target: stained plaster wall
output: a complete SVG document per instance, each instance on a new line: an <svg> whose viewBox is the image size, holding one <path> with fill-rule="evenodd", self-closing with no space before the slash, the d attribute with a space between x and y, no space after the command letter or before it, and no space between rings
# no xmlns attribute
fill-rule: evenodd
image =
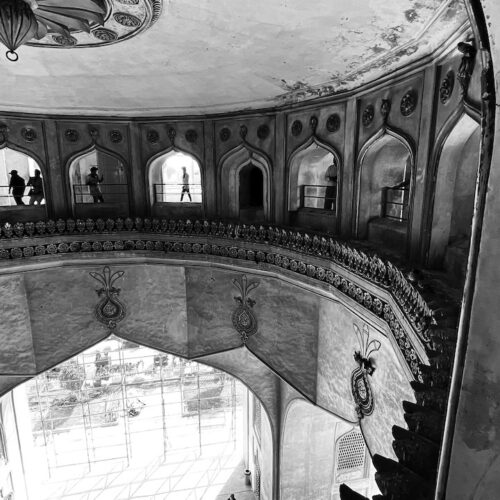
<svg viewBox="0 0 500 500"><path fill-rule="evenodd" d="M498 335L500 323L498 284L500 279L500 228L498 221L500 210L500 171L497 167L500 162L500 110L496 107L494 128L485 129L489 139L494 137L491 165L488 178L484 178L479 194L484 201L484 215L476 208L474 231L478 238L477 257L477 267L469 267L469 275L466 284L466 305L470 301L470 314L467 308L461 320L460 352L464 352L464 358L460 358L460 370L456 371L453 381L459 389L454 395L458 397L456 420L449 421L452 439L451 462L442 466L447 470L446 489L441 490L441 498L460 500L464 499L485 500L497 498L500 473L500 408L498 404L498 396L500 389L500 371L498 361L500 357L500 339ZM484 10L487 25L482 26L487 29L491 46L496 96L500 90L500 45L498 40L500 35L500 5L495 0L483 0L480 4Z"/></svg>

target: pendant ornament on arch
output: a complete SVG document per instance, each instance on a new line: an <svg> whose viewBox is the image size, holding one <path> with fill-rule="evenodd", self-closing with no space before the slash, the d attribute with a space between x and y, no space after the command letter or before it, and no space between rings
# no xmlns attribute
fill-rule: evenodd
<svg viewBox="0 0 500 500"><path fill-rule="evenodd" d="M110 331L114 331L117 327L118 323L123 320L126 314L126 310L124 304L118 299L121 289L114 286L115 282L124 275L124 271L111 272L110 266L105 266L101 273L97 272L90 272L89 275L100 283L103 286L95 291L100 299L94 310L95 316L98 321L106 326Z"/></svg>
<svg viewBox="0 0 500 500"><path fill-rule="evenodd" d="M351 389L355 403L356 412L360 420L372 414L374 410L374 400L371 385L368 376L372 376L375 370L373 359L369 356L380 349L381 343L377 340L370 340L370 335L368 326L364 324L362 330L353 322L353 327L359 342L360 350L355 351L354 358L358 365L351 375Z"/></svg>
<svg viewBox="0 0 500 500"><path fill-rule="evenodd" d="M240 296L233 297L238 305L232 315L232 322L234 327L240 335L243 344L246 344L249 338L257 333L258 329L258 322L253 310L256 301L249 297L250 292L259 286L259 281L249 281L245 274L239 277L232 280L232 282L235 287L240 292Z"/></svg>

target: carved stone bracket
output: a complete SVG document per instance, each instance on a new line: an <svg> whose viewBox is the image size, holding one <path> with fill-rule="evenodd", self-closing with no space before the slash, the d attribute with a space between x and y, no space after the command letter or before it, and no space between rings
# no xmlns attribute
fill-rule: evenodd
<svg viewBox="0 0 500 500"><path fill-rule="evenodd" d="M259 283L256 281L248 281L246 275L237 278L232 281L233 285L237 288L240 293L240 296L235 296L234 299L238 305L232 315L232 321L233 325L240 335L242 341L245 345L248 339L248 338L256 334L258 330L258 324L253 309L256 302L248 296L251 291L258 287Z"/></svg>
<svg viewBox="0 0 500 500"><path fill-rule="evenodd" d="M357 325L353 324L354 329L360 345L360 350L354 352L354 360L358 363L358 367L351 373L351 389L355 402L358 418L361 419L372 414L374 409L374 400L372 391L368 376L370 376L374 373L375 369L371 355L380 349L381 345L379 341L369 339L370 336L368 326L364 323L362 332Z"/></svg>
<svg viewBox="0 0 500 500"><path fill-rule="evenodd" d="M120 289L113 286L116 280L120 278L124 275L124 271L119 271L111 273L109 266L104 266L102 273L94 272L88 273L103 286L95 291L100 299L94 310L96 319L100 322L108 327L112 331L116 329L117 325L126 315L125 307L118 298Z"/></svg>

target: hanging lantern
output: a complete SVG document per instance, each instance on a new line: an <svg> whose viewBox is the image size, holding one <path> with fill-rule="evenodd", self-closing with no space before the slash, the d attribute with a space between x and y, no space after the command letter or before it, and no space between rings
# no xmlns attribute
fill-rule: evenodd
<svg viewBox="0 0 500 500"><path fill-rule="evenodd" d="M0 0L0 41L9 49L6 53L6 57L12 61L17 61L19 56L15 51L17 48L31 39L36 35L38 27L37 20L29 5L23 0Z"/></svg>

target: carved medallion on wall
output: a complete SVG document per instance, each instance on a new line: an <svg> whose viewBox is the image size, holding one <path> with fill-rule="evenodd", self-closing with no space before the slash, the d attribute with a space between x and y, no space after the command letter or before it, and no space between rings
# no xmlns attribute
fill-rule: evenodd
<svg viewBox="0 0 500 500"><path fill-rule="evenodd" d="M156 130L152 129L151 129L147 131L146 137L148 142L152 144L157 144L159 141L159 134Z"/></svg>
<svg viewBox="0 0 500 500"><path fill-rule="evenodd" d="M67 129L64 134L67 141L72 142L77 142L79 138L79 135L77 131L73 129Z"/></svg>
<svg viewBox="0 0 500 500"><path fill-rule="evenodd" d="M251 291L258 287L259 282L255 281L248 281L246 275L244 275L233 280L232 283L240 293L240 296L235 296L234 299L238 305L232 315L232 321L233 325L240 335L243 343L245 344L249 338L257 333L258 327L257 319L253 311L253 308L256 302L248 296Z"/></svg>
<svg viewBox="0 0 500 500"><path fill-rule="evenodd" d="M240 136L243 140L247 140L246 139L248 133L248 129L246 125L241 125L240 128L239 132Z"/></svg>
<svg viewBox="0 0 500 500"><path fill-rule="evenodd" d="M34 129L29 127L26 127L21 130L21 133L23 137L26 142L33 142L35 141L37 137L37 133Z"/></svg>
<svg viewBox="0 0 500 500"><path fill-rule="evenodd" d="M363 112L362 117L362 123L364 127L366 127L370 126L373 121L374 117L374 106L370 104L366 106Z"/></svg>
<svg viewBox="0 0 500 500"><path fill-rule="evenodd" d="M448 101L452 94L454 86L454 74L451 69L446 75L441 82L439 90L439 95L441 103L445 104Z"/></svg>
<svg viewBox="0 0 500 500"><path fill-rule="evenodd" d="M327 118L326 125L327 130L331 133L337 132L340 128L341 120L339 115L335 113L331 115Z"/></svg>
<svg viewBox="0 0 500 500"><path fill-rule="evenodd" d="M190 143L195 143L197 140L198 136L197 132L193 129L189 129L185 134L186 141Z"/></svg>
<svg viewBox="0 0 500 500"><path fill-rule="evenodd" d="M400 107L401 114L405 117L411 115L416 108L418 97L416 91L410 90L403 96L401 100Z"/></svg>
<svg viewBox="0 0 500 500"><path fill-rule="evenodd" d="M109 266L104 266L102 273L94 272L88 273L103 286L95 291L100 299L94 310L95 314L97 320L105 325L111 330L115 329L118 323L125 317L126 313L124 304L118 299L121 289L113 286L116 281L124 275L124 271L117 271L112 273Z"/></svg>
<svg viewBox="0 0 500 500"><path fill-rule="evenodd" d="M156 22L162 12L163 0L108 0L103 3L106 10L104 16L104 26L92 21L90 21L90 31L76 28L78 23L70 27L71 34L65 36L57 34L48 34L39 40L34 39L27 44L36 46L73 49L112 44L131 38L148 29Z"/></svg>
<svg viewBox="0 0 500 500"><path fill-rule="evenodd" d="M225 142L230 139L231 133L229 129L230 128L225 127L220 130L219 136L222 142Z"/></svg>
<svg viewBox="0 0 500 500"><path fill-rule="evenodd" d="M310 127L314 135L316 132L316 131L318 124L318 118L315 116L311 116L310 121Z"/></svg>
<svg viewBox="0 0 500 500"><path fill-rule="evenodd" d="M293 136L297 137L298 136L302 133L303 126L301 122L302 121L296 120L292 123L291 130L291 132Z"/></svg>
<svg viewBox="0 0 500 500"><path fill-rule="evenodd" d="M261 125L260 125L257 130L257 135L259 139L263 140L267 138L269 136L270 132L269 126L265 124Z"/></svg>
<svg viewBox="0 0 500 500"><path fill-rule="evenodd" d="M374 400L369 378L375 370L372 359L370 357L373 353L379 350L381 346L380 342L376 340L370 340L369 329L365 323L362 332L357 325L353 324L354 329L359 342L360 350L354 352L354 360L358 363L358 367L351 373L351 389L354 399L358 418L361 419L372 414L374 409Z"/></svg>
<svg viewBox="0 0 500 500"><path fill-rule="evenodd" d="M123 139L122 133L120 131L116 130L112 130L109 134L110 141L114 143L120 143Z"/></svg>

